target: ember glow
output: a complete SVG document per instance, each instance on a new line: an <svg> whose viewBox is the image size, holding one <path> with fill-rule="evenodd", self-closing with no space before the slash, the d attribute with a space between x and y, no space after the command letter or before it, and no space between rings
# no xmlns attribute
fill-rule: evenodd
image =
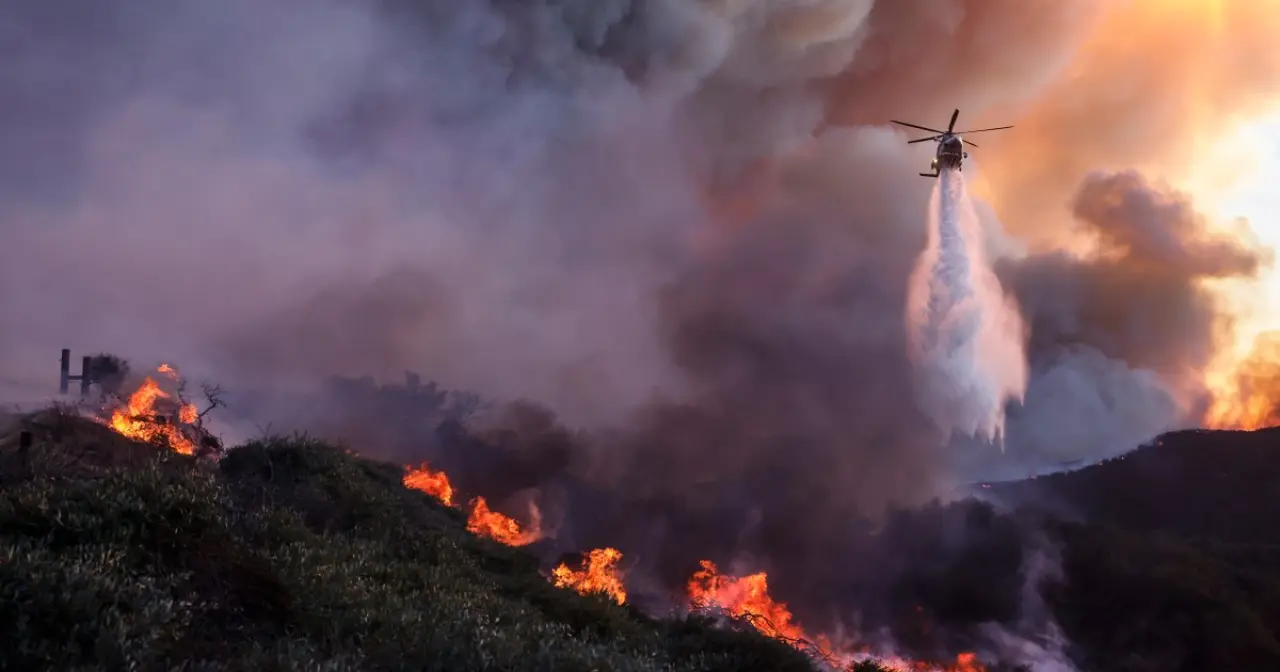
<svg viewBox="0 0 1280 672"><path fill-rule="evenodd" d="M604 594L620 605L625 603L627 595L617 566L623 554L615 548L592 549L588 554L581 569L575 571L562 562L553 570L552 577L557 587L573 589L585 595L592 594Z"/></svg>
<svg viewBox="0 0 1280 672"><path fill-rule="evenodd" d="M476 497L471 503L472 508L468 520L467 529L475 534L493 539L509 546L525 546L542 538L541 521L541 513L535 505L530 506L531 521L528 529L523 528L517 521L510 517L490 509L484 497Z"/></svg>
<svg viewBox="0 0 1280 672"><path fill-rule="evenodd" d="M180 425L167 420L157 405L165 402L174 403L173 396L164 391L154 379L148 375L137 390L133 392L125 405L113 411L109 424L115 431L129 438L148 443L164 443L180 454L191 455L195 452L195 443L182 433ZM194 405L177 402L176 418L180 423L189 424L197 421L198 413ZM158 370L163 373L173 373L172 369L165 364Z"/></svg>
<svg viewBox="0 0 1280 672"><path fill-rule="evenodd" d="M435 498L445 505L454 506L454 491L447 475L442 471L432 471L425 462L418 466L407 469L403 481L405 486L425 493Z"/></svg>

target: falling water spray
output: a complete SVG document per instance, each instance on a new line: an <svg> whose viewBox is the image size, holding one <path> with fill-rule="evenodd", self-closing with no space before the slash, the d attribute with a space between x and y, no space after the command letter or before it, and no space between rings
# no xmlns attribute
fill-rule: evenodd
<svg viewBox="0 0 1280 672"><path fill-rule="evenodd" d="M1006 296L988 262L977 216L959 170L943 169L936 182L930 203L928 241L911 274L907 306L908 348L918 376L918 398L922 409L945 435L960 433L1003 443L1006 402L1023 399L1028 377L1025 349L1025 329L1016 305Z"/></svg>

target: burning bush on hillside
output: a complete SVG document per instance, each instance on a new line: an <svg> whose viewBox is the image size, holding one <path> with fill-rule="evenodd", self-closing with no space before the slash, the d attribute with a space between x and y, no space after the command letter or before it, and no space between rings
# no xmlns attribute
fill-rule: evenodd
<svg viewBox="0 0 1280 672"><path fill-rule="evenodd" d="M214 410L224 405L223 392L219 385L201 384L204 409L189 397L187 390L188 382L172 365L162 363L151 373L138 380L132 379L130 364L124 359L109 354L99 354L90 359L91 367L89 373L102 392L100 404L85 411L89 416L127 437L187 455L216 459L223 453L222 442L205 427L205 418Z"/></svg>

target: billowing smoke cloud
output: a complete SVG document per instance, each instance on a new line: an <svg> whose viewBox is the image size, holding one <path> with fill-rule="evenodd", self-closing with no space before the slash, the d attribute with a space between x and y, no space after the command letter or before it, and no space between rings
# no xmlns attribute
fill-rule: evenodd
<svg viewBox="0 0 1280 672"><path fill-rule="evenodd" d="M1063 252L1037 254L1006 264L1003 275L1019 299L1030 326L1033 376L1024 407L1012 410L1009 426L1010 442L1025 449L1011 461L1024 463L1033 455L1045 466L1111 456L1201 415L1204 405L1202 377L1225 325L1207 280L1252 277L1273 259L1270 252L1255 250L1211 232L1186 196L1150 182L1134 171L1090 174L1070 205L1081 234L1095 243L1095 250L1084 258Z"/></svg>
<svg viewBox="0 0 1280 672"><path fill-rule="evenodd" d="M53 386L56 349L109 350L142 361L171 357L187 372L234 388L304 386L329 373L399 377L406 369L501 400L528 397L556 413L521 415L500 444L537 455L485 483L479 449L454 458L478 487L552 495L568 472L597 490L570 496L560 515L565 546L615 543L650 567L683 578L690 555L745 559L777 576L777 590L796 596L847 575L840 532L889 501L920 502L962 478L1112 452L1195 413L1198 372L1215 346L1220 312L1199 286L1205 278L1250 276L1265 259L1251 250L1207 238L1187 203L1127 172L1086 177L1085 168L1160 165L1199 122L1256 99L1239 93L1275 71L1270 41L1215 42L1229 25L1267 26L1261 2L1219 7L1224 23L1199 42L1190 10L1159 2L980 0L437 1L315 2L87 0L3 3L0 132L0 367L6 387L37 397ZM941 118L959 106L966 124L1015 123L1017 129L984 142L971 161L995 204L984 225L1062 237L1072 216L1096 239L1097 254L1079 257L1052 250L1001 258L1000 276L1028 318L1031 373L1025 407L1010 409L1006 456L986 444L955 451L918 413L902 318L910 272L925 243L929 183L915 176L927 161L881 125L890 117ZM1230 86L1206 88L1205 59L1164 58L1218 52L1251 67ZM1161 69L1142 96L1112 104L1120 65ZM1151 27L1153 58L1115 58L1120 25ZM1171 81L1176 91L1216 93L1201 117L1181 115L1192 96L1156 94ZM323 406L330 422L368 423L369 415ZM403 455L408 446L367 445L368 452ZM1162 133L1129 137L1139 118Z"/></svg>

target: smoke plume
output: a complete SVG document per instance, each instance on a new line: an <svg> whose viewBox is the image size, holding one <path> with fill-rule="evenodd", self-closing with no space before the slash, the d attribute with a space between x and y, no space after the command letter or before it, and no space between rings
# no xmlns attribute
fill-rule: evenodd
<svg viewBox="0 0 1280 672"><path fill-rule="evenodd" d="M908 337L913 361L922 377L922 399L928 415L948 437L957 432L1003 443L1006 403L1022 401L1027 382L1027 368L1024 351L1025 331L1016 306L1009 301L987 261L977 219L960 171L942 167L930 202L928 242L911 275L908 302Z"/></svg>
<svg viewBox="0 0 1280 672"><path fill-rule="evenodd" d="M1058 463L1101 459L1123 452L1161 432L1196 422L1204 410L1203 374L1229 325L1207 281L1253 277L1272 262L1272 253L1212 232L1187 195L1130 171L1093 173L1081 184L1070 205L1079 235L1094 243L1086 254L1050 251L1003 263L999 273L1017 298L1030 327L1029 355L1032 374L1024 406L1010 411L1009 443L1028 448L1009 462L1021 464L1024 472L1036 470L1025 457L1037 455L1042 469Z"/></svg>

